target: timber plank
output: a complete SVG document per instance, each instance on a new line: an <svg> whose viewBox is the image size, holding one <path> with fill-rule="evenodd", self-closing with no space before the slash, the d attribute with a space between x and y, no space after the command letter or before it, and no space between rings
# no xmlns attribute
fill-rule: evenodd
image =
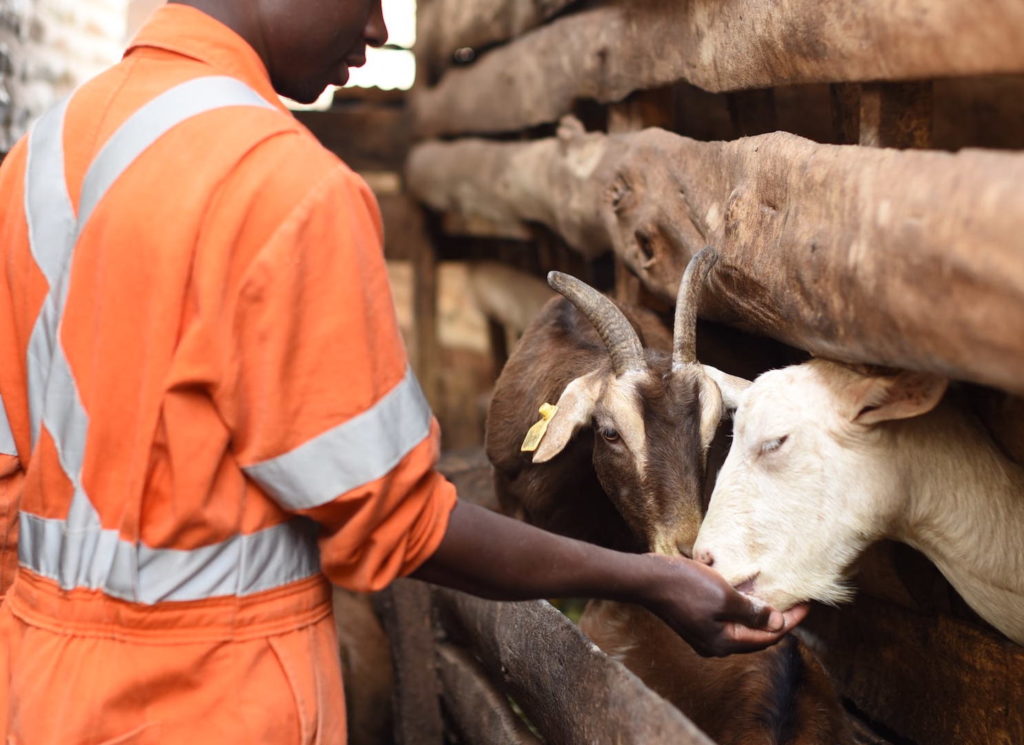
<svg viewBox="0 0 1024 745"><path fill-rule="evenodd" d="M499 681L524 712L545 741L570 745L714 745L673 706L645 687L639 679L590 643L569 620L545 601L511 603L487 601L450 590L434 590L435 601L446 629L457 641L469 644L492 678Z"/></svg>
<svg viewBox="0 0 1024 745"><path fill-rule="evenodd" d="M497 143L468 139L453 143L425 143L412 150L406 171L412 192L435 210L484 214L494 222L540 222L561 235L570 246L591 258L612 248L655 295L671 301L689 257L705 245L714 245L722 257L709 279L702 314L828 358L924 370L1024 394L1024 228L1024 155L975 150L950 153L822 145L782 132L726 142L699 142L655 128L621 135L585 134L576 122L565 121L556 136L526 143Z"/></svg>
<svg viewBox="0 0 1024 745"><path fill-rule="evenodd" d="M603 103L619 101L631 92L683 81L714 92L781 86L795 83L885 81L1024 72L1024 5L1016 0L964 3L957 0L867 0L857 3L823 3L818 0L780 0L770 3L751 3L744 0L695 0L683 3L672 0L614 0L556 19L484 55L472 65L450 69L435 87L417 89L412 98L416 131L425 138L445 134L513 131L554 121L571 110L577 99L594 99Z"/></svg>

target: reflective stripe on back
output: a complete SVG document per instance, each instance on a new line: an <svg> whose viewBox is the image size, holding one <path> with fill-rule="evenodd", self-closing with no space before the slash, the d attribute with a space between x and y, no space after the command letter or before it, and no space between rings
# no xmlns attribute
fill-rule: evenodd
<svg viewBox="0 0 1024 745"><path fill-rule="evenodd" d="M17 448L9 422L5 406L2 397L0 397L0 454L7 455L17 456Z"/></svg>
<svg viewBox="0 0 1024 745"><path fill-rule="evenodd" d="M26 166L25 207L32 256L52 289L57 286L75 229L75 217L66 184L62 143L61 139L68 100L66 99L42 117L31 129ZM32 331L27 354L29 380L28 393L32 448L37 443L43 408L45 381L38 376L50 368L54 348L57 310L55 296L50 292L47 296Z"/></svg>
<svg viewBox="0 0 1024 745"><path fill-rule="evenodd" d="M191 550L156 549L121 539L115 529L67 533L65 521L40 517L22 512L20 516L19 557L22 565L64 586L62 554L66 552L98 558L91 565L93 573L76 586L103 590L106 594L128 601L149 604L167 601L186 601L226 595L243 596L270 589L316 574L319 570L319 557L315 542L316 524L301 517L251 534L237 535L225 541Z"/></svg>
<svg viewBox="0 0 1024 745"><path fill-rule="evenodd" d="M100 519L81 482L89 420L59 338L73 264L73 249L87 222L112 185L140 154L174 126L199 114L230 106L256 106L274 110L273 106L245 84L230 77L214 76L187 81L156 97L133 114L107 141L85 175L77 220L67 194L62 140L66 102L42 118L30 133L26 181L26 208L32 254L50 287L32 332L27 357L32 446L44 426L54 439L62 469L73 486L73 495L66 520L55 520L22 513L19 558L23 565L58 582L65 589L80 587L100 589L119 598L144 603L250 593L312 575L318 571L316 548L308 532L287 523L250 535L241 535L195 550L157 549L120 539L118 531L102 529Z"/></svg>
<svg viewBox="0 0 1024 745"><path fill-rule="evenodd" d="M308 509L327 503L340 495L384 476L429 434L432 416L429 406L412 371L408 369L402 381L368 410L323 433L284 455L243 468L243 470L280 503L292 510Z"/></svg>

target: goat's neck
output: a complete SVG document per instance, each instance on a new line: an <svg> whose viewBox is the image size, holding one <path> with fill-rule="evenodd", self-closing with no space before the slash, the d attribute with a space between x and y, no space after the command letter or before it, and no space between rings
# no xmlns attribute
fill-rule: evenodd
<svg viewBox="0 0 1024 745"><path fill-rule="evenodd" d="M893 487L906 490L906 509L894 520L890 535L922 551L979 614L1018 643L1024 644L1024 469L1004 456L976 422L946 403L928 415L893 425L891 454L898 472L892 480Z"/></svg>

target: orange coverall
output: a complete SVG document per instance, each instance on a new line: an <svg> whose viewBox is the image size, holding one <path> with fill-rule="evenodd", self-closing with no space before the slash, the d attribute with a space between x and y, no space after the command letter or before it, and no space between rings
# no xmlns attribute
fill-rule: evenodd
<svg viewBox="0 0 1024 745"><path fill-rule="evenodd" d="M440 544L455 500L454 488L434 471L438 429L407 363L390 300L377 206L363 181L321 146L280 104L258 55L234 32L192 7L162 7L131 45L122 62L84 86L38 122L0 168L0 515L4 537L0 565L0 732L3 742L23 745L123 743L343 743L344 703L327 583L371 591L418 567ZM15 545L19 567L9 588Z"/></svg>

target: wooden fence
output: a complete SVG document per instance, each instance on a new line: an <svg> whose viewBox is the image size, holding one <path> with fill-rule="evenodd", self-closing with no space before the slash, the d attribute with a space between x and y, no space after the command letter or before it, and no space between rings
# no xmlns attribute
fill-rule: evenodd
<svg viewBox="0 0 1024 745"><path fill-rule="evenodd" d="M391 253L416 260L420 332L428 338L416 361L429 391L444 384L431 345L435 261L448 258L486 260L476 271L481 306L492 320L498 361L546 294L536 281L549 268L568 270L620 296L663 312L669 307L687 259L707 244L723 256L710 278L701 317L747 332L770 349L942 373L962 382L1006 452L1024 459L1024 71L1024 4L1011 0L969 4L952 0L829 1L653 0L419 0L418 81L403 125L415 141L404 164L404 195L383 202ZM403 743L708 743L689 721L591 643L546 603L496 604L404 582L381 598L378 608L392 633L396 678L396 741ZM882 542L858 562L858 599L842 609L815 607L803 631L836 682L864 743L987 745L1024 742L1024 652L978 619L927 560L906 546ZM486 493L486 466L463 471L465 495ZM752 341L736 357L770 364Z"/></svg>

